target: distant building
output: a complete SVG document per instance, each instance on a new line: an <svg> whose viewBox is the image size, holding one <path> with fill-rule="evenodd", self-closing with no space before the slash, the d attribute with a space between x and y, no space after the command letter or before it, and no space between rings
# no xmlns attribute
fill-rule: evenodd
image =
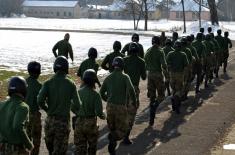
<svg viewBox="0 0 235 155"><path fill-rule="evenodd" d="M53 18L77 18L86 17L87 15L87 11L81 8L78 2L79 1L31 1L25 0L22 5L23 9L23 13L27 16L32 17Z"/></svg>
<svg viewBox="0 0 235 155"><path fill-rule="evenodd" d="M187 21L191 21L198 20L199 18L199 5L195 2L192 0L186 0L188 1L184 1L185 13L185 17ZM179 3L178 4L174 6L170 9L170 13L169 18L171 20L183 20L183 10L182 5L183 4ZM204 20L210 20L210 12L208 8L202 6L201 9L201 19Z"/></svg>

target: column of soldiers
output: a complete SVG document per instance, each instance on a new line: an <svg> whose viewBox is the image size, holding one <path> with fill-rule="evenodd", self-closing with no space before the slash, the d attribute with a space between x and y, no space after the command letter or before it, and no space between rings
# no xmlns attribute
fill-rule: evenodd
<svg viewBox="0 0 235 155"><path fill-rule="evenodd" d="M53 65L54 75L48 80L42 84L38 80L41 73L41 67L40 63L33 61L28 64L28 69L29 77L25 80L24 78L16 76L11 78L8 85L8 94L10 98L0 104L0 155L24 155L28 154L35 155L39 154L41 139L41 133L42 129L40 109L44 110L47 114L44 127L45 131L45 142L50 155L61 155L66 154L70 130L70 110L75 114L74 125L74 142L77 155L96 154L99 132L97 124L97 117L104 120L106 119L109 130L108 139L109 139L108 150L111 155L116 155L116 150L117 142L121 140L125 144L130 145L132 142L129 137L134 124L136 114L138 109L141 104L139 98L140 91L139 87L140 79L144 80L147 79L147 96L149 99L149 127L153 126L155 117L156 111L160 103L164 100L166 95L171 96L172 110L177 114L181 113L180 109L182 101L186 100L192 82L196 77L195 92L196 94L200 93L200 86L204 80L205 89L212 80L219 77L218 73L221 66L226 74L229 54L229 49L232 45L228 32L224 32L224 37L221 36L222 31L218 29L216 37L211 32L211 28L208 28L208 35L203 35L204 30L202 27L195 40L193 35L178 39L178 33L174 31L172 40L166 37L164 32L161 37L157 36L152 36L152 46L144 53L143 47L139 42L139 34L133 34L131 42L125 45L122 50L121 41L115 41L113 45L113 52L107 55L102 62L101 67L110 72L101 85L98 79L97 74L99 66L96 60L98 52L94 47L90 48L88 52L88 58L82 62L77 72L77 76L81 78L82 82L78 90L73 80L68 76L69 72L68 53L73 62L73 54L72 47L69 42L69 34L66 34L63 40L59 41L52 49L56 59ZM107 102L106 115L103 111L102 100ZM100 92L96 91L96 83L100 88Z"/></svg>

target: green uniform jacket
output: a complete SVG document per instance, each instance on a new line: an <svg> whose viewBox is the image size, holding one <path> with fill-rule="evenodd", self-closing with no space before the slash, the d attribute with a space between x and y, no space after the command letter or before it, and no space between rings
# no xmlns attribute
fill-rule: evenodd
<svg viewBox="0 0 235 155"><path fill-rule="evenodd" d="M65 56L68 60L68 53L73 62L74 58L73 57L73 52L71 44L67 41L66 40L62 40L58 42L54 45L54 46L52 50L55 57L60 56ZM56 52L57 48L58 50L58 55Z"/></svg>
<svg viewBox="0 0 235 155"><path fill-rule="evenodd" d="M167 56L169 52L174 51L174 50L175 49L170 46L165 46L163 49L165 56Z"/></svg>
<svg viewBox="0 0 235 155"><path fill-rule="evenodd" d="M211 55L214 51L214 44L210 41L205 40L204 42L203 40L203 44L204 44L206 48L205 53L207 57L210 56L211 56Z"/></svg>
<svg viewBox="0 0 235 155"><path fill-rule="evenodd" d="M222 35L218 35L216 36L215 37L215 38L217 41L220 47L220 52L224 52L223 51L225 47L224 42L224 37L220 36Z"/></svg>
<svg viewBox="0 0 235 155"><path fill-rule="evenodd" d="M119 69L115 69L104 81L102 87L101 85L100 93L103 100L106 101L111 104L121 105L125 105L129 102L127 102L127 98L130 96L131 99L135 105L136 107L136 97L134 88L128 75L124 73Z"/></svg>
<svg viewBox="0 0 235 155"><path fill-rule="evenodd" d="M146 76L146 72L145 61L141 58L136 55L132 55L130 56L129 56L125 58L124 57L124 62L125 66L124 69L125 73L129 75L130 78L133 85L135 86L139 86L139 82L141 77L144 81L145 80L147 75Z"/></svg>
<svg viewBox="0 0 235 155"><path fill-rule="evenodd" d="M196 59L194 60L198 60L199 59L196 48L194 48L191 44L187 46L188 50L189 48L191 52L193 57Z"/></svg>
<svg viewBox="0 0 235 155"><path fill-rule="evenodd" d="M28 105L29 105L30 111L30 112L34 112L39 111L39 107L37 103L37 96L42 86L42 84L35 78L31 76L29 76L26 80L28 86L27 89L27 93L26 100L25 100Z"/></svg>
<svg viewBox="0 0 235 155"><path fill-rule="evenodd" d="M84 87L80 88L78 92L81 100L82 101L81 105L73 104L72 109L72 110L77 116L82 117L93 117L97 116L100 117L104 117L103 111L102 100L100 94L98 93L93 89L85 85Z"/></svg>
<svg viewBox="0 0 235 155"><path fill-rule="evenodd" d="M205 47L201 41L197 40L193 41L192 45L196 50L199 58L201 59L205 58L205 49L206 51Z"/></svg>
<svg viewBox="0 0 235 155"><path fill-rule="evenodd" d="M96 59L87 58L89 59L84 60L81 64L77 72L77 76L82 77L84 72L88 69L94 69L96 73L97 73L99 66L99 64L94 60Z"/></svg>
<svg viewBox="0 0 235 155"><path fill-rule="evenodd" d="M156 46L151 46L153 47L150 47L147 51L145 55L145 59L144 57L146 64L146 69L151 72L162 72L162 69L167 69L166 58L165 60L165 55L162 49Z"/></svg>
<svg viewBox="0 0 235 155"><path fill-rule="evenodd" d="M25 146L27 149L31 149L33 146L26 132L25 125L28 120L29 112L29 108L27 104L22 101L24 100L20 97L15 95L11 95L13 96L9 99L0 104L0 142Z"/></svg>
<svg viewBox="0 0 235 155"><path fill-rule="evenodd" d="M177 50L170 52L167 56L167 62L168 68L170 72L183 72L185 68L189 63L187 57L185 53L179 50Z"/></svg>
<svg viewBox="0 0 235 155"><path fill-rule="evenodd" d="M37 98L38 103L40 107L46 111L49 116L59 116L69 118L70 116L70 111L72 102L74 104L80 105L81 103L79 96L76 89L76 86L72 80L67 77L64 73L59 71L50 79L43 84L42 89L41 89ZM46 99L47 103L45 104L44 100L45 101Z"/></svg>
<svg viewBox="0 0 235 155"><path fill-rule="evenodd" d="M119 57L124 57L126 56L118 51L115 51L111 53L106 56L103 61L101 65L101 67L105 70L109 70L110 74L114 69L112 65L113 59L116 57L121 56Z"/></svg>
<svg viewBox="0 0 235 155"><path fill-rule="evenodd" d="M216 39L212 39L211 42L215 45L213 46L214 50L214 54L215 53L221 52L221 47Z"/></svg>
<svg viewBox="0 0 235 155"><path fill-rule="evenodd" d="M188 48L185 47L181 49L181 51L185 53L187 57L189 64L191 64L193 59L191 51L189 48Z"/></svg>
<svg viewBox="0 0 235 155"><path fill-rule="evenodd" d="M144 51L143 46L139 43L135 42L138 44L139 48L138 56L142 58L144 58ZM121 51L121 53L125 54L126 51L128 56L129 54L130 56L129 52L129 47L132 42L131 42L127 44L126 44Z"/></svg>
<svg viewBox="0 0 235 155"><path fill-rule="evenodd" d="M230 39L225 37L224 39L224 43L225 47L224 45L224 50L228 50L228 48L232 48L232 43Z"/></svg>

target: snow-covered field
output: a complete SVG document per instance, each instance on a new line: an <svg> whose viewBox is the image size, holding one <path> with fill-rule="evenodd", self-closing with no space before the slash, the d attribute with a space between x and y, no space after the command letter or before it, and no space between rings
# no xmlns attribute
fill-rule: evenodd
<svg viewBox="0 0 235 155"><path fill-rule="evenodd" d="M140 31L133 31L133 20L116 20L94 19L51 19L29 18L0 18L0 28L32 28L45 29L68 30L105 31L131 33L136 32L140 34L140 41L144 46L145 50L151 46L151 38L144 35L146 34L157 35L161 33L158 31L167 31L169 36L172 30L178 30L179 34L182 34L183 21L169 21L165 20L155 21L149 21L148 26L150 31L146 32L142 31L145 23L141 20L139 24ZM50 71L54 58L51 49L55 43L63 38L65 32L45 31L32 31L0 30L0 38L1 42L0 47L0 68L3 68L19 70L25 70L28 62L34 60L40 61L44 70ZM71 37L70 41L73 47L75 58L74 66L78 66L80 62L87 57L87 52L90 47L96 47L99 53L99 58L103 57L108 53L112 51L112 45L115 40L121 41L123 45L131 40L131 35L91 33L79 33L71 32ZM231 33L231 38L235 40L235 22L221 22L220 25L223 30L229 30ZM198 32L198 22L187 22L187 33L189 34ZM210 26L210 22L203 21L202 26L206 28ZM219 28L217 27L213 27L215 31Z"/></svg>

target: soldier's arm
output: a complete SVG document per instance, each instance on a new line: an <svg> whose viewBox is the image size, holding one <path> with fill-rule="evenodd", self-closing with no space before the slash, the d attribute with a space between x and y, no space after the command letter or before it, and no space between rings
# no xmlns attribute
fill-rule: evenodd
<svg viewBox="0 0 235 155"><path fill-rule="evenodd" d="M167 70L167 65L165 55L163 51L161 53L161 60L160 58L161 64L164 70Z"/></svg>
<svg viewBox="0 0 235 155"><path fill-rule="evenodd" d="M141 76L142 80L146 80L147 77L146 68L145 62L143 61L141 72Z"/></svg>
<svg viewBox="0 0 235 155"><path fill-rule="evenodd" d="M139 53L140 52L139 56L142 58L144 58L144 49L142 45L140 43L139 45L140 49Z"/></svg>
<svg viewBox="0 0 235 155"><path fill-rule="evenodd" d="M72 102L73 100L72 104L71 109L73 113L77 114L80 108L81 102L80 97L77 91L75 84L74 83L73 87Z"/></svg>
<svg viewBox="0 0 235 155"><path fill-rule="evenodd" d="M184 67L188 66L189 64L189 62L186 54L184 54L184 58L183 59L184 63Z"/></svg>
<svg viewBox="0 0 235 155"><path fill-rule="evenodd" d="M53 53L56 58L58 56L56 52L56 51L58 48L58 46L59 42L57 42L54 46L52 50Z"/></svg>
<svg viewBox="0 0 235 155"><path fill-rule="evenodd" d="M107 87L106 80L104 80L103 85L101 87L100 92L101 98L105 101L107 101L108 98L107 93Z"/></svg>
<svg viewBox="0 0 235 155"><path fill-rule="evenodd" d="M229 44L229 48L232 48L232 43L230 39L228 37Z"/></svg>
<svg viewBox="0 0 235 155"><path fill-rule="evenodd" d="M133 102L132 101L133 107L134 105L137 109L137 100L135 90L133 85L128 75L127 76L126 80L127 88L128 93L129 92L131 99Z"/></svg>
<svg viewBox="0 0 235 155"><path fill-rule="evenodd" d="M30 150L33 148L33 145L28 136L25 129L25 124L28 118L29 113L29 109L26 107L18 107L16 110L16 111L13 122L13 128L14 134L15 134L20 137L20 140L21 138L26 148Z"/></svg>
<svg viewBox="0 0 235 155"><path fill-rule="evenodd" d="M196 47L192 47L192 53L196 60L200 59L199 58L199 57L195 48Z"/></svg>
<svg viewBox="0 0 235 155"><path fill-rule="evenodd" d="M104 112L103 111L102 100L100 94L97 93L96 99L95 110L97 116L101 119L105 119L106 118Z"/></svg>
<svg viewBox="0 0 235 155"><path fill-rule="evenodd" d="M126 44L121 51L121 54L122 52L125 56L125 52L127 52L129 48L129 44Z"/></svg>
<svg viewBox="0 0 235 155"><path fill-rule="evenodd" d="M70 57L72 61L74 61L73 52L71 44L68 44L68 52Z"/></svg>
<svg viewBox="0 0 235 155"><path fill-rule="evenodd" d="M39 92L38 96L37 97L37 102L38 104L41 108L42 109L45 111L49 110L48 109L48 108L45 101L47 97L48 91L46 83L44 84L43 85L40 91Z"/></svg>
<svg viewBox="0 0 235 155"><path fill-rule="evenodd" d="M104 59L101 65L101 67L105 70L109 70L109 68L110 66L107 67L109 56L108 58L108 54Z"/></svg>

